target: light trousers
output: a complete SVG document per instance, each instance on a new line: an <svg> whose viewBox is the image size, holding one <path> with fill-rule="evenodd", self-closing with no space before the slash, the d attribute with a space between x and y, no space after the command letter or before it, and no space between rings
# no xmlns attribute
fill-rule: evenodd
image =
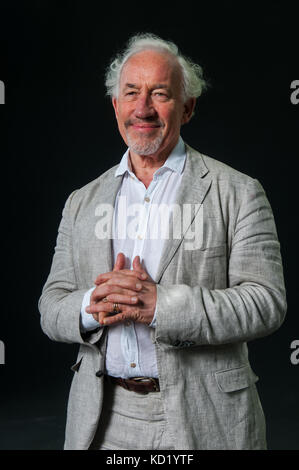
<svg viewBox="0 0 299 470"><path fill-rule="evenodd" d="M112 384L105 379L104 382L104 399L102 412L97 432L89 449L108 450L169 450L174 449L173 438L169 432L168 425L165 417L163 404L160 392L152 392L143 395L132 391L129 391L116 384Z"/></svg>

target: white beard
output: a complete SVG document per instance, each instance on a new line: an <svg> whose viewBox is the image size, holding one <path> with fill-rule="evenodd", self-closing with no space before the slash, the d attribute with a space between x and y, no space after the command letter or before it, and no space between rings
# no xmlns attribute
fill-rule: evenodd
<svg viewBox="0 0 299 470"><path fill-rule="evenodd" d="M144 139L140 138L139 139L133 138L127 132L127 138L130 149L135 153L139 155L143 155L145 156L154 154L157 152L161 145L163 140L163 136L162 132L153 140L147 140L146 136Z"/></svg>

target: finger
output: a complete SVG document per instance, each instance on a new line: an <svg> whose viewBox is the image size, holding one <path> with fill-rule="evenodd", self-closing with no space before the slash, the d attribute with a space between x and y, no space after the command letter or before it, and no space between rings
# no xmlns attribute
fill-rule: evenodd
<svg viewBox="0 0 299 470"><path fill-rule="evenodd" d="M127 318L125 313L123 312L120 313L115 315L110 316L110 315L105 316L101 321L103 325L108 326L119 323L123 323Z"/></svg>
<svg viewBox="0 0 299 470"><path fill-rule="evenodd" d="M111 312L99 312L98 319L99 324L102 326L104 326L104 318L111 316Z"/></svg>
<svg viewBox="0 0 299 470"><path fill-rule="evenodd" d="M107 281L107 285L109 286L111 285L116 286L119 288L129 289L134 291L139 292L142 290L142 281L141 281L135 277L124 276L121 276L117 277L113 277Z"/></svg>
<svg viewBox="0 0 299 470"><path fill-rule="evenodd" d="M124 310L117 314L115 314L111 316L106 316L103 320L103 325L112 325L117 323L121 323L129 319L133 321L138 321L138 319L140 315L140 308L137 306L125 306Z"/></svg>
<svg viewBox="0 0 299 470"><path fill-rule="evenodd" d="M111 313L111 311L107 312L100 311L97 316L99 318L97 319L98 323L102 326L109 326L110 324L114 324L123 322L128 318L126 313L125 311L121 312L118 314ZM107 320L111 318L116 318L114 321Z"/></svg>
<svg viewBox="0 0 299 470"><path fill-rule="evenodd" d="M94 314L96 313L92 314L93 318L98 322L99 322L99 317L98 313Z"/></svg>
<svg viewBox="0 0 299 470"><path fill-rule="evenodd" d="M144 280L144 277L140 272L132 270L126 269L121 269L123 270L119 270L116 275L115 271L104 273L98 275L94 282L94 284L99 285L105 282L110 279L114 276L119 274L119 275L135 277L141 280Z"/></svg>
<svg viewBox="0 0 299 470"><path fill-rule="evenodd" d="M104 318L108 317L115 314L111 313L112 312L104 312L102 311L97 314L97 319L98 323L102 326L104 325L104 321L103 323Z"/></svg>
<svg viewBox="0 0 299 470"><path fill-rule="evenodd" d="M142 266L141 264L139 255L135 257L133 260L133 264L132 265L134 270L141 274L141 278L143 279L147 279L148 277L148 276L145 270Z"/></svg>
<svg viewBox="0 0 299 470"><path fill-rule="evenodd" d="M133 276L138 277L138 273L128 269L121 269L123 270L119 270L117 273L114 271L109 272L98 275L95 281L95 284L99 284L105 282L109 279L116 275L125 275Z"/></svg>
<svg viewBox="0 0 299 470"><path fill-rule="evenodd" d="M98 316L98 321L102 326L106 326L106 321L103 321L107 318L114 317L116 314L113 313L109 312L100 312ZM121 313L123 319L124 317L125 313ZM117 314L118 316L119 315L121 314ZM116 323L118 322L113 322Z"/></svg>
<svg viewBox="0 0 299 470"><path fill-rule="evenodd" d="M92 293L90 298L91 302L89 303L98 302L102 300L102 299L107 298L108 295L116 293L118 294L130 296L134 296L136 293L136 291L128 289L125 289L118 286L110 285L106 283L96 288Z"/></svg>
<svg viewBox="0 0 299 470"><path fill-rule="evenodd" d="M121 252L117 254L117 256L113 270L114 271L116 271L123 270L125 266L125 255ZM97 280L99 276L95 279ZM108 273L103 273L106 274ZM95 282L96 284L96 281Z"/></svg>
<svg viewBox="0 0 299 470"><path fill-rule="evenodd" d="M124 254L120 252L121 253L118 253L115 264L113 270L114 271L118 271L124 268L125 266L125 258Z"/></svg>
<svg viewBox="0 0 299 470"><path fill-rule="evenodd" d="M102 321L102 325L108 326L119 323L123 323L123 322L128 320L137 321L139 316L139 309L135 307L132 308L128 307L126 311L110 316L105 316Z"/></svg>
<svg viewBox="0 0 299 470"><path fill-rule="evenodd" d="M103 320L105 318L108 316L115 315L114 313L111 313L111 311L100 311L97 313L92 314L93 318L102 326L104 325Z"/></svg>
<svg viewBox="0 0 299 470"><path fill-rule="evenodd" d="M118 285L118 281L122 279L133 279L133 284L135 278L135 281L142 280L144 280L143 277L142 273L136 271L130 270L120 270L122 271L105 273L98 276L95 282L96 285L100 285L104 282L108 282L109 280L109 284L111 284Z"/></svg>
<svg viewBox="0 0 299 470"><path fill-rule="evenodd" d="M132 295L134 296L128 295L114 294L110 294L105 298L109 301L107 302L103 302L105 305L110 303L112 305L116 303L119 305L119 309L122 310L122 306L125 305L133 305L137 304L139 300L137 295Z"/></svg>
<svg viewBox="0 0 299 470"><path fill-rule="evenodd" d="M138 297L115 296L115 297L111 299L110 298L108 302L98 302L98 303L87 306L85 310L87 314L97 314L101 312L114 313L113 311L116 303L118 307L118 309L122 312L124 312L129 305L136 305L138 302Z"/></svg>

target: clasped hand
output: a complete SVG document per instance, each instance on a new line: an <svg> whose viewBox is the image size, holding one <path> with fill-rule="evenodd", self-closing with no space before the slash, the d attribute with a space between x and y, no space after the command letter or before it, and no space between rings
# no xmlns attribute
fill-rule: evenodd
<svg viewBox="0 0 299 470"><path fill-rule="evenodd" d="M113 271L99 275L95 281L96 287L92 293L91 298L90 305L86 308L86 312L92 314L95 320L102 325L111 325L124 322L126 319L150 325L153 319L156 306L157 291L156 285L151 279L141 265L139 256L136 256L133 261L133 270L124 269L125 261L124 253L118 253ZM115 304L117 304L119 313L113 314Z"/></svg>

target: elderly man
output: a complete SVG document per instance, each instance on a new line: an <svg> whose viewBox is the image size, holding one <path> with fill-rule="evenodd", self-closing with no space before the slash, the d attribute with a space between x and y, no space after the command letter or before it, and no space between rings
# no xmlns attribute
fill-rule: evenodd
<svg viewBox="0 0 299 470"><path fill-rule="evenodd" d="M205 86L200 67L181 55L176 46L153 35L147 34L133 37L107 70L106 85L114 108L119 130L128 147L119 164L69 196L64 209L51 270L39 302L42 329L53 340L80 344L68 405L65 449L266 449L264 416L255 384L258 379L248 361L247 342L271 333L280 326L285 316L286 304L280 249L271 208L262 187L258 181L190 148L180 137L180 127L191 119L197 98Z"/></svg>

